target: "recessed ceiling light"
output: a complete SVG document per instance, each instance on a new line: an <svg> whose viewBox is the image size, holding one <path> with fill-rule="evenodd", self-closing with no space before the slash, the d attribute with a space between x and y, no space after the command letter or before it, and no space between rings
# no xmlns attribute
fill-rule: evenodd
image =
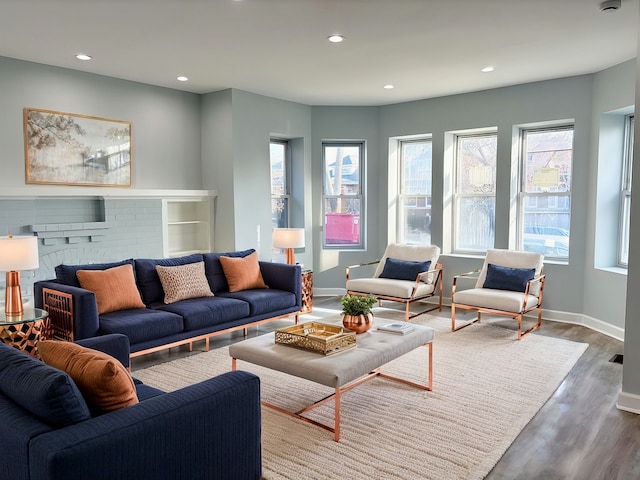
<svg viewBox="0 0 640 480"><path fill-rule="evenodd" d="M333 43L339 43L345 40L345 38L343 35L335 34L328 37L328 40Z"/></svg>
<svg viewBox="0 0 640 480"><path fill-rule="evenodd" d="M76 57L76 58L83 61L87 61L92 59L92 57L88 55L84 54L78 54L74 56Z"/></svg>
<svg viewBox="0 0 640 480"><path fill-rule="evenodd" d="M492 66L487 66L483 68L482 67L481 72L486 73L494 71L494 67Z"/></svg>
<svg viewBox="0 0 640 480"><path fill-rule="evenodd" d="M184 76L178 76L177 79L179 81L184 82L188 81L188 77Z"/></svg>
<svg viewBox="0 0 640 480"><path fill-rule="evenodd" d="M393 89L394 87L395 86L391 84L387 84L382 87L385 89Z"/></svg>
<svg viewBox="0 0 640 480"><path fill-rule="evenodd" d="M614 12L620 9L621 7L621 0L606 0L600 4L600 11L603 12Z"/></svg>

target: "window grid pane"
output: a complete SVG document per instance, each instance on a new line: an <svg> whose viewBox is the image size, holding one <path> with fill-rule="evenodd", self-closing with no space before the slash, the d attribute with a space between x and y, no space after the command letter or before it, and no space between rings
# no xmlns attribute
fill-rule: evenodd
<svg viewBox="0 0 640 480"><path fill-rule="evenodd" d="M630 209L632 185L632 169L634 141L634 115L630 115L626 117L625 128L625 145L623 163L623 172L620 211L618 249L618 265L626 268L628 264L630 217Z"/></svg>
<svg viewBox="0 0 640 480"><path fill-rule="evenodd" d="M289 225L289 188L287 159L288 155L288 142L272 140L270 143L270 174L271 196L271 215L273 228L287 228Z"/></svg>
<svg viewBox="0 0 640 480"><path fill-rule="evenodd" d="M398 217L399 224L398 233L399 242L413 244L431 244L431 193L432 171L432 141L424 140L403 141L400 145L400 192L398 204L399 208Z"/></svg>
<svg viewBox="0 0 640 480"><path fill-rule="evenodd" d="M363 232L361 215L363 202L362 195L362 166L364 147L363 143L324 143L323 148L323 210L324 216L323 247L360 248L363 244Z"/></svg>
<svg viewBox="0 0 640 480"><path fill-rule="evenodd" d="M494 247L495 235L495 203L496 181L497 133L475 135L456 136L456 181L454 199L455 204L454 215L454 252L481 252Z"/></svg>
<svg viewBox="0 0 640 480"><path fill-rule="evenodd" d="M569 253L571 198L571 185L573 146L573 126L522 131L522 140L523 150L521 158L523 176L520 215L519 220L522 250L541 253L547 257L562 259L568 259Z"/></svg>

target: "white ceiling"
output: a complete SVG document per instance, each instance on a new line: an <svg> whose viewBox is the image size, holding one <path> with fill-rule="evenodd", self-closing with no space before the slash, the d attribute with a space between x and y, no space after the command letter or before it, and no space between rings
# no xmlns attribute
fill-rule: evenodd
<svg viewBox="0 0 640 480"><path fill-rule="evenodd" d="M197 93L233 88L310 105L381 105L595 72L636 57L639 10L638 0L622 0L622 9L612 13L601 13L598 0L109 0L2 0L0 7L0 55ZM347 37L342 44L330 44L325 37L336 32ZM81 52L93 55L93 61L81 62L73 56ZM492 74L479 72L486 65L496 66ZM178 74L190 77L188 82L177 82ZM396 85L392 91L381 88L388 83Z"/></svg>

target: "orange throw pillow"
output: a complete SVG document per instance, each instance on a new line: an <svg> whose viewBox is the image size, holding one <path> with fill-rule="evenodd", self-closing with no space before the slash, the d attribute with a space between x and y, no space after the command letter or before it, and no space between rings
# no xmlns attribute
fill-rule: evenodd
<svg viewBox="0 0 640 480"><path fill-rule="evenodd" d="M108 313L114 311L145 307L135 282L132 266L128 264L103 270L79 270L76 274L82 288L95 292L98 310L98 314Z"/></svg>
<svg viewBox="0 0 640 480"><path fill-rule="evenodd" d="M254 252L245 257L232 257L220 256L219 259L229 287L229 292L235 292L249 289L268 288L263 279L260 270L257 252Z"/></svg>
<svg viewBox="0 0 640 480"><path fill-rule="evenodd" d="M102 411L111 411L139 403L134 382L126 368L117 360L109 355L74 343L56 340L43 340L38 343L38 350L44 362L53 367L66 372L76 384L90 407Z"/></svg>

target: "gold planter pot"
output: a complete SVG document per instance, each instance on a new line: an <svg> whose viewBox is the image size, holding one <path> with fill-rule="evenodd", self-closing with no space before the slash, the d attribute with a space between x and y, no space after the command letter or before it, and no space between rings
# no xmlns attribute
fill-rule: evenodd
<svg viewBox="0 0 640 480"><path fill-rule="evenodd" d="M372 312L366 314L356 315L349 315L345 314L343 317L343 325L344 327L357 333L357 334L366 332L373 326L374 316Z"/></svg>

